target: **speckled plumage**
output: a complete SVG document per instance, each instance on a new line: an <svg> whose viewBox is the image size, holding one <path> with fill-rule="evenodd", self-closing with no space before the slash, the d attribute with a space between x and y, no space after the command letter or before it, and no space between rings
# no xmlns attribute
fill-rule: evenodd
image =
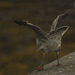
<svg viewBox="0 0 75 75"><path fill-rule="evenodd" d="M72 9L67 10L65 13L64 13L57 16L56 18L52 23L51 28L49 33L46 33L44 30L37 26L32 24L27 21L23 20L15 19L14 22L20 25L28 26L29 27L33 29L36 34L37 38L36 39L36 44L38 48L38 50L41 50L45 56L45 53L52 52L52 51L56 51L57 55L57 60L58 58L58 54L60 53L58 53L61 47L61 41L62 37L67 30L68 30L69 26L62 26L58 28L56 28L56 26L58 22L59 19L61 18L65 18L68 14L68 12ZM59 65L59 60L58 63ZM43 61L42 60L42 62L43 62ZM41 64L42 66L42 63Z"/></svg>
<svg viewBox="0 0 75 75"><path fill-rule="evenodd" d="M41 40L37 39L36 45L38 46L38 50L40 50L44 52L44 53L48 53L48 52L60 50L61 44L61 40L64 33L68 30L69 26L63 26L51 32L45 36L47 38L42 38Z"/></svg>

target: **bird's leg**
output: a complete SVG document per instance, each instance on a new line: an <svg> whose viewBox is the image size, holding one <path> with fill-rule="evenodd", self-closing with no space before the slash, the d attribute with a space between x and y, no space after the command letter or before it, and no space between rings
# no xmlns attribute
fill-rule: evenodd
<svg viewBox="0 0 75 75"><path fill-rule="evenodd" d="M59 66L60 65L59 60L59 51L56 51L57 62L57 66Z"/></svg>
<svg viewBox="0 0 75 75"><path fill-rule="evenodd" d="M43 53L43 56L40 66L39 66L35 69L39 71L45 69L43 68L43 64L45 57L45 53Z"/></svg>
<svg viewBox="0 0 75 75"><path fill-rule="evenodd" d="M43 53L43 57L40 65L43 66L43 64L45 57L45 53Z"/></svg>

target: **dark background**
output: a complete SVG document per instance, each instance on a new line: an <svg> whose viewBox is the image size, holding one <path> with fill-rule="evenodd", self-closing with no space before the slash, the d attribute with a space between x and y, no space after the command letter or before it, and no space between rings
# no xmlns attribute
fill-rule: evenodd
<svg viewBox="0 0 75 75"><path fill-rule="evenodd" d="M33 30L27 27L21 26L18 25L13 22L13 19L17 18L19 19L23 19L27 20L32 23L40 27L46 31L47 32L49 32L52 21L56 18L57 15L62 13L66 11L67 9L72 8L73 8L74 0L0 0L0 75L26 75L32 71L40 64L42 57L42 51L36 52L37 48L35 44L36 40L36 36ZM62 47L60 53L60 57L72 52L75 51L75 9L73 9L65 19L61 19L58 24L57 27L59 27L65 25L69 25L70 27L70 28L66 33L63 38L62 43ZM56 55L55 52L50 52L52 53L48 53L46 56L44 64L45 64L49 63L56 59Z"/></svg>

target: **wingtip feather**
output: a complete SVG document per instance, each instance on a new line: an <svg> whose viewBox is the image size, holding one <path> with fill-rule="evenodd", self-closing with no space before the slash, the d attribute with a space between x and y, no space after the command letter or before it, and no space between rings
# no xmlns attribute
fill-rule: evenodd
<svg viewBox="0 0 75 75"><path fill-rule="evenodd" d="M17 19L12 20L17 24L22 25L29 23L28 22L28 21Z"/></svg>

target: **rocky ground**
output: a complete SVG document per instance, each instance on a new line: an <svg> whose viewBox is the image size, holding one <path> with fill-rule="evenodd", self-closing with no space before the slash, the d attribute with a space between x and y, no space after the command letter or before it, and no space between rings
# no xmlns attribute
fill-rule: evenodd
<svg viewBox="0 0 75 75"><path fill-rule="evenodd" d="M38 71L34 71L30 74L28 75L74 75L75 73L74 69L75 71L75 62L74 64L75 58L74 60L75 56L75 52L73 52L61 58L60 59L61 64L58 66L56 66L57 60L53 61L53 62L48 64L44 66L44 70Z"/></svg>

